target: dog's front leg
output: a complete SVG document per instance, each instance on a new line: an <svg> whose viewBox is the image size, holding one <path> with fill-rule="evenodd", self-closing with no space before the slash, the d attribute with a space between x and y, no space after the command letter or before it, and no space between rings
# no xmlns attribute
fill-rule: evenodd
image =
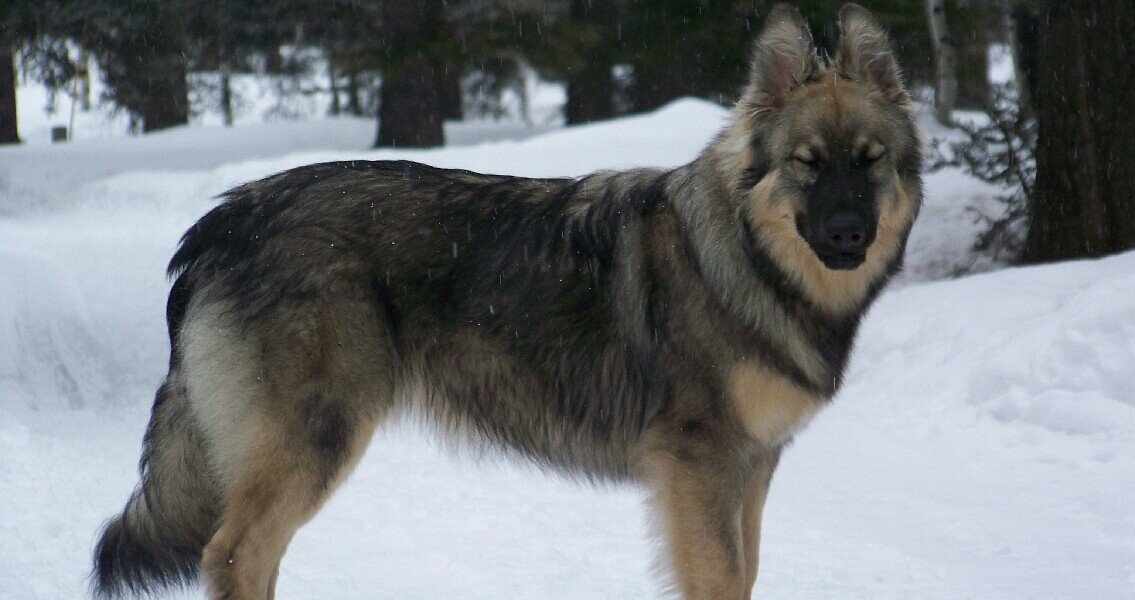
<svg viewBox="0 0 1135 600"><path fill-rule="evenodd" d="M779 457L779 450L762 453L757 459L748 474L743 493L742 520L741 522L746 574L746 587L742 598L750 598L757 578L759 562L760 542L762 514L772 475Z"/></svg>
<svg viewBox="0 0 1135 600"><path fill-rule="evenodd" d="M730 465L686 452L657 451L646 460L644 472L648 483L653 487L662 527L666 536L667 558L674 584L686 600L738 600L748 597L751 590L750 566L755 576L755 563L746 556L747 529L744 522L750 515L743 509L745 494L740 485L745 479L743 465Z"/></svg>

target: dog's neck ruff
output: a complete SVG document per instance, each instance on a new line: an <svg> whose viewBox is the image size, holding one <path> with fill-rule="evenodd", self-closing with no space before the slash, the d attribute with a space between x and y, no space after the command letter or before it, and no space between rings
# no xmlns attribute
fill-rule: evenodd
<svg viewBox="0 0 1135 600"><path fill-rule="evenodd" d="M690 243L699 272L710 292L722 304L723 308L746 324L753 335L768 345L779 339L775 347L786 359L778 367L789 376L815 391L827 393L834 392L833 383L839 376L815 347L805 341L808 337L799 323L776 297L775 293L754 272L744 246L750 243L743 234L742 222L733 207L706 199L731 197L726 186L716 178L707 176L712 170L696 161L672 172L667 190ZM771 332L790 332L790 335L775 335ZM707 194L705 188L719 188Z"/></svg>

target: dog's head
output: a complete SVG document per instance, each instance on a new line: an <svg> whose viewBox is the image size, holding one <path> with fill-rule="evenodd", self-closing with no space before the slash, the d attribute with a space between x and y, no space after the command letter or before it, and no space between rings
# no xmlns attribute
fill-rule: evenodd
<svg viewBox="0 0 1135 600"><path fill-rule="evenodd" d="M756 44L749 88L737 106L733 138L746 141L739 182L746 196L743 211L754 231L754 242L782 269L804 282L818 284L833 272L855 272L871 281L897 264L921 200L920 145L911 107L886 32L866 9L848 3L839 12L840 37L836 57L823 61L817 56L807 25L796 9L780 4L770 14Z"/></svg>

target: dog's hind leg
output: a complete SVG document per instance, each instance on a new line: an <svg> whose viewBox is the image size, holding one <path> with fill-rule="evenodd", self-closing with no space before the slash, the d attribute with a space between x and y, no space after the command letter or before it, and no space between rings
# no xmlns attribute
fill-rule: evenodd
<svg viewBox="0 0 1135 600"><path fill-rule="evenodd" d="M220 482L220 512L217 530L204 549L201 568L209 595L214 600L271 600L281 559L295 532L313 516L362 455L375 428L392 407L393 388L390 343L382 338L382 328L360 309L355 313L340 304L332 311L323 310L289 315L288 321L246 326L238 336L204 318L187 330L190 363L199 382L194 391L201 419L208 423L215 472Z"/></svg>
<svg viewBox="0 0 1135 600"><path fill-rule="evenodd" d="M363 451L373 429L371 424L359 423L359 428L343 441L350 446L336 462L321 464L326 458L311 455L310 448L298 448L288 425L265 421L256 429L256 447L244 461L244 471L228 485L223 499L220 526L203 553L203 572L211 598L229 600L272 599L280 561L295 531L313 516Z"/></svg>
<svg viewBox="0 0 1135 600"><path fill-rule="evenodd" d="M233 481L228 482L223 504L220 526L204 550L202 562L204 576L210 597L216 600L264 600L272 597L276 570L288 543L296 530L314 514L323 499L313 473L288 455L287 438L278 431L271 431L272 425L264 422L256 431L257 443L254 451L244 459L244 471Z"/></svg>

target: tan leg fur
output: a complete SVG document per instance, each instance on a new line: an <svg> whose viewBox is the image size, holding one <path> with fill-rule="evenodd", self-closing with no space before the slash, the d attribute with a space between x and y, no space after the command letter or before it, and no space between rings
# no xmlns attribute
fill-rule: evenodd
<svg viewBox="0 0 1135 600"><path fill-rule="evenodd" d="M647 459L648 479L655 489L657 506L669 551L668 559L675 586L685 600L740 600L747 591L746 567L744 563L741 508L736 494L724 493L715 476L671 456L660 453Z"/></svg>
<svg viewBox="0 0 1135 600"><path fill-rule="evenodd" d="M281 426L266 423L256 436L257 444L245 461L245 469L237 481L231 482L224 498L220 527L204 550L201 568L211 600L269 600L273 598L281 560L294 533L314 515L334 489L361 457L375 427L360 427L352 443L345 466L329 481L316 471L305 456L290 446Z"/></svg>

